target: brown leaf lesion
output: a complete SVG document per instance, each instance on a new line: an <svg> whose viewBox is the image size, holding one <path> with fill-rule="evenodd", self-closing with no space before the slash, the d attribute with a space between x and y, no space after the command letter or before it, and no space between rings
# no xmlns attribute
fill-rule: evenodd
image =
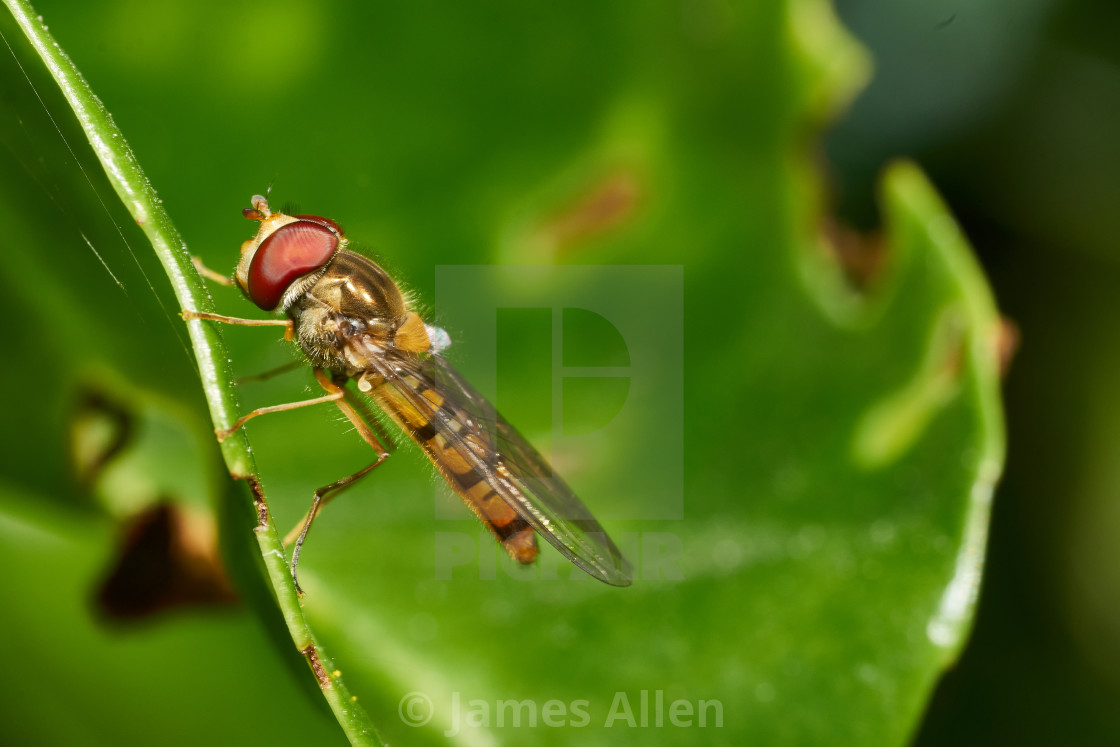
<svg viewBox="0 0 1120 747"><path fill-rule="evenodd" d="M146 423L154 411L148 397L91 381L77 392L69 424L70 460L79 492L118 523L113 560L93 592L93 603L104 620L135 621L178 608L227 606L238 601L222 562L214 516L202 509L194 509L149 479L154 463L136 456L146 450ZM197 454L181 454L181 459L197 458Z"/></svg>
<svg viewBox="0 0 1120 747"><path fill-rule="evenodd" d="M1013 320L1007 317L1001 317L996 338L996 353L1001 377L1006 377L1021 343L1021 333L1018 324Z"/></svg>
<svg viewBox="0 0 1120 747"><path fill-rule="evenodd" d="M315 645L311 644L304 648L301 653L308 662L319 684L322 689L330 689L333 685L333 681L323 665Z"/></svg>
<svg viewBox="0 0 1120 747"><path fill-rule="evenodd" d="M135 430L134 418L129 408L116 398L102 391L87 387L80 392L70 421L69 436L70 459L78 485L84 490L89 490L102 475L108 464L120 454L133 437Z"/></svg>
<svg viewBox="0 0 1120 747"><path fill-rule="evenodd" d="M103 616L120 621L134 621L177 608L196 607L220 607L235 604L238 599L221 562L215 524L210 516L193 514L167 499L162 499L125 522L117 556L97 593L97 605Z"/></svg>
<svg viewBox="0 0 1120 747"><path fill-rule="evenodd" d="M257 512L257 530L267 530L269 526L269 508L264 491L259 479L256 475L249 475L246 479L253 495L253 502Z"/></svg>
<svg viewBox="0 0 1120 747"><path fill-rule="evenodd" d="M532 231L533 243L549 247L557 254L569 252L579 245L607 233L628 221L639 207L643 194L642 184L636 172L626 169L617 169L604 175L566 204L547 217Z"/></svg>
<svg viewBox="0 0 1120 747"><path fill-rule="evenodd" d="M868 292L883 274L888 262L888 247L882 232L878 230L861 232L833 217L826 217L822 222L821 229L822 243L829 255L837 264L850 286L855 290L862 293Z"/></svg>

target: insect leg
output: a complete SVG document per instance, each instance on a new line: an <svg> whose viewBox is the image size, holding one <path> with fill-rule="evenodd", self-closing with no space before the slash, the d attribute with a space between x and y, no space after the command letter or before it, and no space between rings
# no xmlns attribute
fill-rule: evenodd
<svg viewBox="0 0 1120 747"><path fill-rule="evenodd" d="M244 326L285 326L284 340L291 341L294 337L294 322L290 319L283 320L273 319L250 319L233 317L204 312L199 312L191 310L183 310L180 314L184 320L196 319L216 321L229 324Z"/></svg>
<svg viewBox="0 0 1120 747"><path fill-rule="evenodd" d="M211 269L205 265L199 257L192 255L192 262L199 273L212 281L225 286L233 286L234 282L232 278Z"/></svg>
<svg viewBox="0 0 1120 747"><path fill-rule="evenodd" d="M346 390L341 386L333 381L323 370L317 368L314 373L321 386L332 396L337 397L336 405L354 426L360 436L381 456L388 456L388 451L383 445L378 437L370 427L349 402L345 401Z"/></svg>
<svg viewBox="0 0 1120 747"><path fill-rule="evenodd" d="M243 377L237 379L236 383L240 385L252 382L264 381L279 375L298 369L305 368L307 364L306 360L293 360L293 361L262 373Z"/></svg>
<svg viewBox="0 0 1120 747"><path fill-rule="evenodd" d="M338 400L344 395L340 393L336 394L332 393L327 395L297 402L288 403L258 408L243 416L228 429L215 429L219 443L223 441L244 425L247 421L260 415L291 410Z"/></svg>
<svg viewBox="0 0 1120 747"><path fill-rule="evenodd" d="M318 489L314 493L312 506L303 522L295 542L290 567L292 577L298 595L303 596L303 592L298 583L297 568L300 552L309 530L320 509L332 498L337 495L344 489L352 485L385 461L389 454L385 452L378 455L377 460L360 471Z"/></svg>
<svg viewBox="0 0 1120 747"><path fill-rule="evenodd" d="M315 377L328 393L327 397L335 398L335 404L351 422L365 441L377 452L377 460L360 471L334 482L315 491L312 505L301 526L296 537L290 568L297 591L302 597L302 591L298 585L297 568L300 552L309 530L320 509L332 498L380 465L388 458L389 452L380 442L377 437L352 406L343 399L346 390L330 379L322 369L315 369ZM289 544L296 533L295 529L285 540L285 544Z"/></svg>
<svg viewBox="0 0 1120 747"><path fill-rule="evenodd" d="M368 400L362 400L351 389L344 389L346 402L357 411L360 417L374 433L381 445L391 452L395 450L395 444L392 436L372 411Z"/></svg>

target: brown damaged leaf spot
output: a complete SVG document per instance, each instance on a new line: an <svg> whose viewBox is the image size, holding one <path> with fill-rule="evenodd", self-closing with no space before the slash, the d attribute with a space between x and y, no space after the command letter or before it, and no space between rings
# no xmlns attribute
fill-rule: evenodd
<svg viewBox="0 0 1120 747"><path fill-rule="evenodd" d="M1021 334L1020 329L1016 322L1006 317L1001 317L996 342L999 371L1001 377L1006 377L1015 356L1019 348L1021 340Z"/></svg>
<svg viewBox="0 0 1120 747"><path fill-rule="evenodd" d="M254 476L250 473L243 473L231 471L229 473L232 479L237 480L249 480Z"/></svg>
<svg viewBox="0 0 1120 747"><path fill-rule="evenodd" d="M98 608L108 618L120 621L134 621L176 608L228 606L238 601L220 558L216 528L210 516L189 514L176 504L164 499L131 519L126 526L118 558L98 592L97 599Z"/></svg>
<svg viewBox="0 0 1120 747"><path fill-rule="evenodd" d="M323 666L314 644L312 644L300 651L308 662L314 674L320 685L321 689L327 689L332 687L333 683L329 674Z"/></svg>
<svg viewBox="0 0 1120 747"><path fill-rule="evenodd" d="M84 488L92 487L111 460L123 450L133 436L134 430L134 421L131 411L113 398L93 389L87 389L80 394L80 398L70 424L70 442L71 462L75 468L77 481Z"/></svg>
<svg viewBox="0 0 1120 747"><path fill-rule="evenodd" d="M641 183L634 173L627 171L616 171L600 181L572 204L544 222L535 232L536 240L552 248L559 253L569 251L580 243L596 237L619 226L632 216L642 196Z"/></svg>
<svg viewBox="0 0 1120 747"><path fill-rule="evenodd" d="M269 510L263 489L258 478L254 475L250 475L246 478L253 494L253 500L258 516L258 520L257 529L262 530L267 528L269 520Z"/></svg>
<svg viewBox="0 0 1120 747"><path fill-rule="evenodd" d="M840 267L851 286L861 292L867 291L882 274L886 264L888 253L886 242L881 232L862 233L832 218L826 218L822 224L822 235L826 246Z"/></svg>

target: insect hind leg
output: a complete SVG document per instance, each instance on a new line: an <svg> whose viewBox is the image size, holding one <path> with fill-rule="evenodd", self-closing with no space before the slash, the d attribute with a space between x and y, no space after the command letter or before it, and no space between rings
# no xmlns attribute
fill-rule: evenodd
<svg viewBox="0 0 1120 747"><path fill-rule="evenodd" d="M295 542L290 566L290 570L297 594L302 597L303 593L298 581L297 566L302 547L313 522L322 507L331 499L337 495L343 490L351 486L385 461L389 455L387 451L379 454L376 461L357 472L318 489L314 493L312 505L299 530ZM289 543L295 530L285 540L285 544Z"/></svg>
<svg viewBox="0 0 1120 747"><path fill-rule="evenodd" d="M297 569L298 561L302 546L314 520L323 506L331 499L366 475L385 461L390 453L381 443L375 433L356 411L343 397L345 390L322 369L316 368L314 376L330 397L338 397L333 400L335 404L355 427L358 433L378 454L376 461L355 473L316 490L313 497L312 505L302 523L285 538L285 545L295 542L290 568L297 592L301 597L303 593L298 582Z"/></svg>

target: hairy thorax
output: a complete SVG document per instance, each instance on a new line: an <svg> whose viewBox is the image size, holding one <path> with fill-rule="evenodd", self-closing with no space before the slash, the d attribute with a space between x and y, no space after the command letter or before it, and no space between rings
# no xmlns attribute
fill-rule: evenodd
<svg viewBox="0 0 1120 747"><path fill-rule="evenodd" d="M371 369L371 356L383 356L387 351L417 353L427 350L430 345L423 323L415 313L409 310L405 298L398 287L379 265L364 256L345 250L338 253L322 273L307 278L294 288L293 298L286 300L288 313L295 323L296 342L314 365L351 376Z"/></svg>
<svg viewBox="0 0 1120 747"><path fill-rule="evenodd" d="M408 312L404 297L396 285L380 267L370 259L350 251L340 251L318 277L307 278L307 286L291 302L287 312L296 324L296 340L302 350L315 365L334 371L351 375L369 368L368 356L392 346L395 333L405 322Z"/></svg>

